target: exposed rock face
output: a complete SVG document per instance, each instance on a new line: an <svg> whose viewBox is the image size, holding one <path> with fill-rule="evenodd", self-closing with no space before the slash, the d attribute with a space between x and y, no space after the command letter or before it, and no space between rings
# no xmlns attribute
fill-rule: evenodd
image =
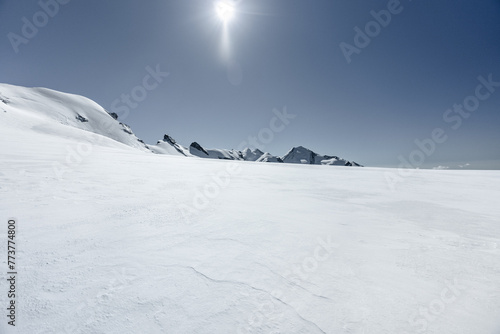
<svg viewBox="0 0 500 334"><path fill-rule="evenodd" d="M190 153L197 156L200 156L200 153L204 153L207 156L209 156L209 154L201 145L196 142L192 142L189 148Z"/></svg>
<svg viewBox="0 0 500 334"><path fill-rule="evenodd" d="M115 113L113 112L109 113L108 111L108 113L113 119L117 120L118 119L118 115Z"/></svg>
<svg viewBox="0 0 500 334"><path fill-rule="evenodd" d="M88 122L88 119L84 117L79 114L76 115L78 116L74 117L81 122Z"/></svg>
<svg viewBox="0 0 500 334"><path fill-rule="evenodd" d="M283 163L293 163L324 165L351 166L362 166L354 162L348 161L337 156L320 155L302 146L298 146L291 149L286 155L282 157Z"/></svg>
<svg viewBox="0 0 500 334"><path fill-rule="evenodd" d="M173 138L166 134L165 133L163 141L166 142L171 143L169 144L175 145L176 143L176 142Z"/></svg>

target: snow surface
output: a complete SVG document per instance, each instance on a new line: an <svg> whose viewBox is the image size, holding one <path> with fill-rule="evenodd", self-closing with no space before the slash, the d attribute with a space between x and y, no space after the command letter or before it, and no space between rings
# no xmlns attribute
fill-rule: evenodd
<svg viewBox="0 0 500 334"><path fill-rule="evenodd" d="M387 169L328 167L312 165L263 164L241 161L187 159L181 156L150 154L124 144L128 137L119 138L121 143L85 129L86 124L108 116L97 107L81 109L81 115L90 120L86 123L57 116L40 104L40 115L23 110L23 103L37 104L36 95L32 101L11 97L12 102L0 102L0 213L4 225L0 230L0 243L6 244L7 218L17 218L18 319L15 333L350 333L500 333L500 206L500 171L447 171L419 170L406 177L393 192L386 182ZM6 247L2 246L0 308L7 308ZM0 323L0 333L10 333L4 314ZM3 98L7 97L5 84L0 89ZM57 113L64 116L64 101Z"/></svg>

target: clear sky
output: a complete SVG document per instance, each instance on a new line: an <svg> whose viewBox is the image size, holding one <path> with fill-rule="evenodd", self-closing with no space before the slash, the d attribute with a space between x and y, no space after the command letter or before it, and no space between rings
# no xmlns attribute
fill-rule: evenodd
<svg viewBox="0 0 500 334"><path fill-rule="evenodd" d="M195 141L208 148L235 148L250 136L262 135L261 149L281 156L293 146L303 145L321 154L333 154L370 166L399 166L401 157L423 167L500 168L500 84L482 84L477 77L482 76L485 81L500 82L500 0L438 0L369 0L231 0L237 12L230 22L223 24L217 16L212 0L61 0L57 9L54 1L0 0L0 82L26 86L40 86L90 97L111 112L121 107L123 122L129 124L137 135L148 143L154 143L167 133L185 146ZM274 132L272 142L264 129L271 126L275 109L282 111L286 107L287 113L296 115L282 131ZM158 76L160 83L147 79L145 88L143 79L157 68L169 76ZM446 111L465 102L471 111ZM121 102L122 94L135 95L130 102ZM428 145L420 149L415 143L416 138ZM443 132L433 138L432 131L437 128ZM379 15L377 22L371 11Z"/></svg>

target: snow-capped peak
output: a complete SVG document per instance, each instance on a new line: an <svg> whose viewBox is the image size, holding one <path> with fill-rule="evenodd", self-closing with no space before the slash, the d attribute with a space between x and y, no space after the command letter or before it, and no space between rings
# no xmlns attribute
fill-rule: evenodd
<svg viewBox="0 0 500 334"><path fill-rule="evenodd" d="M256 161L265 153L258 149L253 149L247 148L242 151L242 156L244 160L249 161Z"/></svg>
<svg viewBox="0 0 500 334"><path fill-rule="evenodd" d="M313 151L302 146L298 146L291 149L286 155L282 157L283 163L309 164L324 165L352 166L362 166L356 163L343 159L336 156L320 155Z"/></svg>
<svg viewBox="0 0 500 334"><path fill-rule="evenodd" d="M274 156L271 154L267 152L266 152L256 161L259 162L270 162L279 163L283 163L283 161L280 157Z"/></svg>
<svg viewBox="0 0 500 334"><path fill-rule="evenodd" d="M180 156L192 156L187 148L179 144L169 135L165 134L162 141L158 141L156 145L150 145L149 147L151 151L157 154L182 155Z"/></svg>

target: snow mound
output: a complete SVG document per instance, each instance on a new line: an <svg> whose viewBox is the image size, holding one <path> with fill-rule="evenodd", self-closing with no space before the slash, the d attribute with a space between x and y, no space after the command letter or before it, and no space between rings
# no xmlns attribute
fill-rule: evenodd
<svg viewBox="0 0 500 334"><path fill-rule="evenodd" d="M4 84L0 84L0 96L2 100L3 116L17 123L22 123L42 132L67 136L60 131L54 129L54 125L62 125L71 127L107 137L125 145L145 151L149 148L134 134L130 127L117 121L102 107L92 100L82 96L60 92L45 88L28 88ZM81 133L72 132L72 136L85 136Z"/></svg>

